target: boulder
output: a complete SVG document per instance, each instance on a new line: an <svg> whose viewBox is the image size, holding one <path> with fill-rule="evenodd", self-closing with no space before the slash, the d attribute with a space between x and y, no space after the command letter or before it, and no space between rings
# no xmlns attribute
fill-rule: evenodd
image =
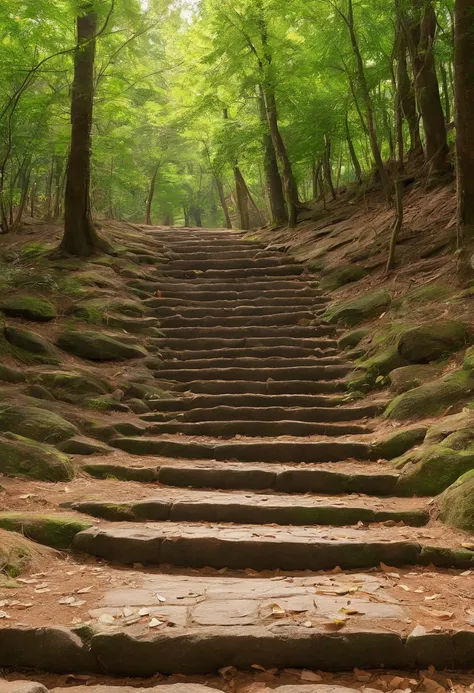
<svg viewBox="0 0 474 693"><path fill-rule="evenodd" d="M474 371L474 347L469 347L466 351L464 356L463 365L463 369L470 371Z"/></svg>
<svg viewBox="0 0 474 693"><path fill-rule="evenodd" d="M441 374L441 368L430 365L423 365L413 365L403 366L395 369L390 372L390 389L397 394L403 393L415 388L425 383L439 378Z"/></svg>
<svg viewBox="0 0 474 693"><path fill-rule="evenodd" d="M453 321L445 321L419 326L407 330L400 335L398 343L398 350L401 356L409 363L429 363L458 351L465 345L468 338L468 330L466 325Z"/></svg>
<svg viewBox="0 0 474 693"><path fill-rule="evenodd" d="M359 328L345 333L338 341L338 347L343 350L350 348L354 348L358 346L361 341L372 331L367 328Z"/></svg>
<svg viewBox="0 0 474 693"><path fill-rule="evenodd" d="M19 532L30 539L46 546L58 549L68 549L71 545L74 538L77 533L91 527L92 523L88 521L78 520L75 516L67 515L58 515L50 516L38 513L20 512L0 512L0 528L10 531Z"/></svg>
<svg viewBox="0 0 474 693"><path fill-rule="evenodd" d="M474 374L463 370L459 370L451 373L445 377L420 386L398 396L389 404L384 415L388 418L398 420L421 419L445 413L448 408L460 409L474 391Z"/></svg>
<svg viewBox="0 0 474 693"><path fill-rule="evenodd" d="M77 356L95 361L119 361L145 357L149 354L144 348L135 343L125 343L120 336L116 338L99 332L85 332L72 330L63 333L59 336L56 342L59 347L67 352Z"/></svg>
<svg viewBox="0 0 474 693"><path fill-rule="evenodd" d="M322 273L320 285L324 291L333 291L347 284L359 281L365 277L368 273L361 267L354 264L349 264L344 266L335 268Z"/></svg>
<svg viewBox="0 0 474 693"><path fill-rule="evenodd" d="M3 364L0 364L0 381L12 383L19 383L26 382L26 375L22 372L9 367Z"/></svg>
<svg viewBox="0 0 474 693"><path fill-rule="evenodd" d="M16 296L7 296L0 300L0 310L9 316L18 317L37 322L44 322L52 320L57 317L57 309L51 302L45 299L27 295L20 295Z"/></svg>
<svg viewBox="0 0 474 693"><path fill-rule="evenodd" d="M0 431L14 433L31 439L39 442L56 443L61 442L77 434L78 431L76 427L55 413L44 409L25 406L18 406L6 403L0 404Z"/></svg>
<svg viewBox="0 0 474 693"><path fill-rule="evenodd" d="M402 455L415 446L424 442L428 426L418 426L411 428L397 431L383 440L373 445L373 449L376 456L382 459L391 460Z"/></svg>
<svg viewBox="0 0 474 693"><path fill-rule="evenodd" d="M57 449L69 455L107 455L113 452L114 450L108 446L100 443L95 440L82 436L76 436L56 445Z"/></svg>
<svg viewBox="0 0 474 693"><path fill-rule="evenodd" d="M88 373L61 371L48 371L33 375L35 381L46 387L54 393L56 397L62 398L59 393L62 391L74 396L90 396L110 393L114 389L105 380L98 378L96 374L87 372Z"/></svg>
<svg viewBox="0 0 474 693"><path fill-rule="evenodd" d="M458 479L462 475L474 468L474 450L456 451L440 445L422 447L394 460L395 467L402 471L395 488L395 494L409 496L434 496L441 493Z"/></svg>
<svg viewBox="0 0 474 693"><path fill-rule="evenodd" d="M459 529L471 532L474 531L474 468L456 480L443 494L440 504L440 514L439 519L446 524L450 525Z"/></svg>
<svg viewBox="0 0 474 693"><path fill-rule="evenodd" d="M374 388L380 378L387 375L393 370L405 364L395 347L389 347L359 361L357 365L357 369L354 373L348 385L348 390L355 391L367 392Z"/></svg>
<svg viewBox="0 0 474 693"><path fill-rule="evenodd" d="M42 444L15 434L8 433L0 437L0 472L8 476L23 477L55 482L60 481L70 481L74 476L74 469L66 456L50 445Z"/></svg>
<svg viewBox="0 0 474 693"><path fill-rule="evenodd" d="M387 310L391 303L391 296L389 292L385 290L378 290L355 298L331 304L324 315L324 320L329 323L339 323L350 327L361 323L367 320L378 317Z"/></svg>
<svg viewBox="0 0 474 693"><path fill-rule="evenodd" d="M426 437L426 443L431 444L440 444L455 450L462 450L472 446L474 439L474 410L466 408L462 412L444 417L429 427Z"/></svg>
<svg viewBox="0 0 474 693"><path fill-rule="evenodd" d="M69 312L78 317L96 322L101 322L104 317L110 313L116 313L132 317L141 317L148 311L141 301L127 300L120 300L109 296L105 296L78 304Z"/></svg>
<svg viewBox="0 0 474 693"><path fill-rule="evenodd" d="M6 327L4 330L4 335L8 342L13 345L33 354L44 356L57 357L57 353L51 343L33 331L14 327Z"/></svg>

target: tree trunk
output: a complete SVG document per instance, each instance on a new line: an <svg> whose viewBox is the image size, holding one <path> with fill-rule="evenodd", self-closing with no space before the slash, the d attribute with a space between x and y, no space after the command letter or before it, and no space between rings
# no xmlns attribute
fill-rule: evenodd
<svg viewBox="0 0 474 693"><path fill-rule="evenodd" d="M53 155L50 166L46 186L46 210L45 215L46 219L51 219L52 215L52 192L53 188L54 168L55 157Z"/></svg>
<svg viewBox="0 0 474 693"><path fill-rule="evenodd" d="M71 254L85 257L90 255L97 249L111 253L112 249L109 244L98 236L93 223L90 196L90 181L91 135L93 112L93 100L94 84L93 80L97 26L97 17L88 1L81 4L82 13L77 17L77 43L74 58L74 74L71 103L71 142L67 168L65 203L65 216L64 233L60 249Z"/></svg>
<svg viewBox="0 0 474 693"><path fill-rule="evenodd" d="M192 218L193 216L195 222L195 226L201 228L202 226L202 218L201 214L202 214L200 207L196 206L193 206L190 211L191 211Z"/></svg>
<svg viewBox="0 0 474 693"><path fill-rule="evenodd" d="M365 105L367 123L367 127L371 149L379 175L380 179L388 204L391 205L391 194L388 177L385 170L377 138L377 134L372 100L366 78L364 65L355 30L354 21L352 0L348 0L348 14L345 20L349 30L352 48L356 61L358 78Z"/></svg>
<svg viewBox="0 0 474 693"><path fill-rule="evenodd" d="M395 258L396 246L399 235L403 225L404 212L403 205L404 186L402 181L397 180L395 186L396 196L395 194L396 216L392 228L392 232L389 249L389 253L385 272L386 276L390 274L395 264Z"/></svg>
<svg viewBox="0 0 474 693"><path fill-rule="evenodd" d="M436 15L430 0L412 0L413 13L411 17L403 16L404 26L411 58L415 80L415 89L419 110L421 114L425 136L425 160L428 167L430 176L435 176L449 171L447 136L444 115L442 107L438 81L436 73L434 51L434 43L437 25Z"/></svg>
<svg viewBox="0 0 474 693"><path fill-rule="evenodd" d="M472 0L456 0L455 5L455 102L456 136L457 191L458 213L458 246L462 247L466 238L472 239L474 235L474 16L472 4Z"/></svg>
<svg viewBox="0 0 474 693"><path fill-rule="evenodd" d="M331 141L329 137L325 136L325 149L323 161L324 175L333 199L335 200L337 196L333 183L332 178L331 155Z"/></svg>
<svg viewBox="0 0 474 693"><path fill-rule="evenodd" d="M322 200L323 204L323 209L327 211L326 194L323 173L323 168L322 166L319 170L319 179L321 195Z"/></svg>
<svg viewBox="0 0 474 693"><path fill-rule="evenodd" d="M338 191L342 169L343 157L343 146L341 141L340 145L338 161L337 169L336 174L336 192Z"/></svg>
<svg viewBox="0 0 474 693"><path fill-rule="evenodd" d="M184 225L186 227L190 227L190 223L189 210L183 205Z"/></svg>
<svg viewBox="0 0 474 693"><path fill-rule="evenodd" d="M62 195L61 184L62 178L63 160L61 156L55 156L55 164L54 187L55 187L54 198L53 219L56 220L59 218L61 210L61 199Z"/></svg>
<svg viewBox="0 0 474 693"><path fill-rule="evenodd" d="M25 167L22 172L20 178L21 190L21 194L20 201L10 228L10 231L14 232L17 231L21 223L22 218L27 201L31 171L30 169Z"/></svg>
<svg viewBox="0 0 474 693"><path fill-rule="evenodd" d="M355 150L350 131L349 127L348 116L346 112L345 125L346 135L346 139L348 146L350 156L354 170L356 180L359 185L362 184L362 172L360 164Z"/></svg>
<svg viewBox="0 0 474 693"><path fill-rule="evenodd" d="M266 182L273 224L277 226L288 224L288 214L286 208L282 182L278 166L277 158L271 134L269 130L269 124L266 112L264 92L263 87L260 86L259 93L260 116L264 132L263 140L264 156L264 166Z"/></svg>
<svg viewBox="0 0 474 693"><path fill-rule="evenodd" d="M219 177L215 174L215 182L219 197L220 202L224 216L225 220L226 228L232 229L232 224L227 203L224 192L223 184Z"/></svg>
<svg viewBox="0 0 474 693"><path fill-rule="evenodd" d="M237 205L240 222L240 228L244 230L250 230L250 219L248 201L247 188L241 172L237 164L234 167L234 177L235 181Z"/></svg>
<svg viewBox="0 0 474 693"><path fill-rule="evenodd" d="M406 120L408 125L410 137L410 148L408 154L409 159L415 158L423 153L419 127L419 119L416 106L416 101L414 88L408 72L407 61L407 43L401 20L399 17L400 29L398 33L397 62L396 80L397 84L397 95L398 103L401 113Z"/></svg>
<svg viewBox="0 0 474 693"><path fill-rule="evenodd" d="M312 171L312 196L313 200L317 200L319 193L319 183L320 173L322 165L321 161L316 162L316 160L313 160Z"/></svg>
<svg viewBox="0 0 474 693"><path fill-rule="evenodd" d="M34 218L36 210L36 198L37 186L37 182L36 177L31 186L30 193L30 214L31 218Z"/></svg>
<svg viewBox="0 0 474 693"><path fill-rule="evenodd" d="M156 179L158 174L159 169L159 165L157 165L153 173L150 183L146 204L145 217L145 224L151 226L152 224L151 212L153 199L154 197L156 183Z"/></svg>
<svg viewBox="0 0 474 693"><path fill-rule="evenodd" d="M444 109L445 117L445 121L448 125L451 121L451 109L449 93L448 82L448 77L446 68L443 62L440 62L439 65L440 69L442 86L443 90Z"/></svg>

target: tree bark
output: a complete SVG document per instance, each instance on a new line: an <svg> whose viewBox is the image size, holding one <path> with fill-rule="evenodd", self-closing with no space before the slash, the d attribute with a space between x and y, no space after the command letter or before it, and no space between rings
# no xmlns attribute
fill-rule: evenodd
<svg viewBox="0 0 474 693"><path fill-rule="evenodd" d="M462 247L466 238L472 239L474 235L474 16L472 0L456 0L455 5L455 101L456 135L457 192L458 214L458 246Z"/></svg>
<svg viewBox="0 0 474 693"><path fill-rule="evenodd" d="M53 188L54 168L55 157L53 155L50 166L46 186L46 210L45 215L46 219L51 219L52 213L52 192Z"/></svg>
<svg viewBox="0 0 474 693"><path fill-rule="evenodd" d="M62 191L61 187L63 166L63 160L61 156L56 156L55 159L54 186L55 189L54 194L54 204L52 217L55 221L59 218L61 211L61 205Z"/></svg>
<svg viewBox="0 0 474 693"><path fill-rule="evenodd" d="M337 196L336 191L334 187L332 178L331 155L331 141L329 137L325 136L325 148L323 162L324 175L333 199L335 200Z"/></svg>
<svg viewBox="0 0 474 693"><path fill-rule="evenodd" d="M65 200L65 216L64 233L60 249L71 254L85 257L91 255L96 249L111 253L112 249L108 243L99 237L94 227L91 210L90 187L91 132L92 128L94 84L93 79L97 26L97 17L89 2L82 2L81 13L77 18L77 41L74 59L74 74L71 103L71 142L67 168Z"/></svg>
<svg viewBox="0 0 474 693"><path fill-rule="evenodd" d="M29 167L25 167L22 171L20 177L21 191L21 195L19 204L16 210L16 213L12 222L10 229L11 233L17 231L20 225L27 201L30 179L31 173L31 169Z"/></svg>
<svg viewBox="0 0 474 693"><path fill-rule="evenodd" d="M247 192L247 187L246 185L239 167L235 164L234 169L234 174L238 212L240 221L240 228L244 230L249 230L250 228L249 202Z"/></svg>
<svg viewBox="0 0 474 693"><path fill-rule="evenodd" d="M217 190L220 202L224 216L225 220L226 228L232 229L232 224L228 207L226 199L222 182L219 177L215 173L214 177Z"/></svg>
<svg viewBox="0 0 474 693"><path fill-rule="evenodd" d="M288 216L285 201L282 182L278 166L277 158L271 134L269 130L269 124L266 112L264 90L260 85L259 92L260 118L264 129L263 143L264 155L264 165L267 193L269 198L272 220L273 224L277 226L288 224Z"/></svg>
<svg viewBox="0 0 474 693"><path fill-rule="evenodd" d="M451 107L449 95L448 82L448 77L446 68L443 62L439 63L441 77L441 81L443 90L444 110L446 124L449 124L451 121Z"/></svg>
<svg viewBox="0 0 474 693"><path fill-rule="evenodd" d="M385 272L386 276L390 274L395 264L395 258L396 246L399 235L403 225L404 212L403 205L404 186L402 181L397 180L395 186L396 195L395 196L396 216L392 228L392 232L389 249L389 253Z"/></svg>
<svg viewBox="0 0 474 693"><path fill-rule="evenodd" d="M362 172L359 160L356 153L352 139L349 127L348 116L346 112L345 125L346 135L346 139L348 146L350 156L354 170L356 181L360 186L362 183Z"/></svg>
<svg viewBox="0 0 474 693"><path fill-rule="evenodd" d="M30 193L30 215L33 219L34 218L36 209L36 200L37 186L37 182L36 177L31 186Z"/></svg>
<svg viewBox="0 0 474 693"><path fill-rule="evenodd" d="M407 59L407 43L400 16L399 18L400 29L398 33L397 58L396 83L397 81L397 99L400 110L408 125L410 138L410 148L408 154L409 159L419 156L423 153L419 127L419 119L417 111L414 87L411 80L408 72Z"/></svg>
<svg viewBox="0 0 474 693"><path fill-rule="evenodd" d="M447 137L446 128L435 65L434 46L437 24L436 15L430 0L412 0L412 11L411 16L403 15L404 27L413 68L416 96L425 134L425 160L428 167L430 176L436 176L444 173L449 170Z"/></svg>
<svg viewBox="0 0 474 693"><path fill-rule="evenodd" d="M320 160L317 162L313 159L312 172L312 196L313 200L317 200L319 193L319 180L322 163Z"/></svg>
<svg viewBox="0 0 474 693"><path fill-rule="evenodd" d="M151 211L155 191L156 181L159 169L159 165L157 165L154 170L150 183L146 204L145 215L145 225L152 225Z"/></svg>

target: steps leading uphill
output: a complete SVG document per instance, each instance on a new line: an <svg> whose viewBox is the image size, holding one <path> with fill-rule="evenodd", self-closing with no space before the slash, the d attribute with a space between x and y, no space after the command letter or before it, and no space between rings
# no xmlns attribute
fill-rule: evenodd
<svg viewBox="0 0 474 693"><path fill-rule="evenodd" d="M140 415L140 426L133 425L108 442L116 451L110 460L88 460L83 469L95 478L100 496L68 503L68 510L91 520L91 526L75 534L73 550L84 557L84 572L103 571L102 591L85 606L87 623L62 620L58 628L0 630L0 665L126 676L215 672L222 667L296 667L334 671L383 667L407 670L427 667L474 668L474 630L462 620L440 628L455 590L462 589L474 554L460 549L461 535L434 521L428 499L397 497L397 472L379 459L374 443L375 420L384 403L356 403L347 398L346 380L353 367L337 346L338 328L321 320L328 300L313 277L287 254L266 248L233 232L177 229L148 233L171 251L173 259L161 269L150 269L145 280L131 279L129 286L160 321L160 331L146 344L156 355L155 379L171 396L149 401L150 412Z"/></svg>

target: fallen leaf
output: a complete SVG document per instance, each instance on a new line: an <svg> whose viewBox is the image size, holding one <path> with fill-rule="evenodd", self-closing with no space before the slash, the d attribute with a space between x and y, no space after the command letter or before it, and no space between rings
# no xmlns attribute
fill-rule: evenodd
<svg viewBox="0 0 474 693"><path fill-rule="evenodd" d="M304 627L308 628L312 628L313 626L312 622L310 621L305 621L303 624Z"/></svg>
<svg viewBox="0 0 474 693"><path fill-rule="evenodd" d="M134 615L135 614L135 610L133 608L129 607L124 607L122 611L122 612L125 617L129 617Z"/></svg>
<svg viewBox="0 0 474 693"><path fill-rule="evenodd" d="M474 552L474 543L464 543L460 546L465 549Z"/></svg>
<svg viewBox="0 0 474 693"><path fill-rule="evenodd" d="M331 621L325 624L325 628L332 631L336 631L340 630L346 626L347 622L346 620L336 618Z"/></svg>
<svg viewBox="0 0 474 693"><path fill-rule="evenodd" d="M150 609L146 608L141 608L138 613L141 617L145 616L149 616L150 614Z"/></svg>
<svg viewBox="0 0 474 693"><path fill-rule="evenodd" d="M105 613L100 615L98 620L100 621L98 622L108 625L115 624L115 619L113 615Z"/></svg>
<svg viewBox="0 0 474 693"><path fill-rule="evenodd" d="M407 592L411 591L411 588L408 586L404 584L400 584L397 586Z"/></svg>
<svg viewBox="0 0 474 693"><path fill-rule="evenodd" d="M339 609L339 612L347 615L362 615L366 612L361 612L356 609L351 608L347 608L343 607L344 608Z"/></svg>
<svg viewBox="0 0 474 693"><path fill-rule="evenodd" d="M161 595L157 593L156 595L156 599L157 598L159 602L166 602L166 598Z"/></svg>
<svg viewBox="0 0 474 693"><path fill-rule="evenodd" d="M275 603L274 602L271 606L271 615L275 618L283 618L286 616L286 612L282 607Z"/></svg>
<svg viewBox="0 0 474 693"><path fill-rule="evenodd" d="M417 625L410 634L410 637L418 637L422 636L426 634L426 630L424 626L420 625Z"/></svg>
<svg viewBox="0 0 474 693"><path fill-rule="evenodd" d="M154 618L149 622L148 627L151 628L155 628L165 624L165 622L155 618Z"/></svg>
<svg viewBox="0 0 474 693"><path fill-rule="evenodd" d="M442 595L438 594L434 594L430 596L427 596L423 599L426 601L431 601L436 599L440 597Z"/></svg>
<svg viewBox="0 0 474 693"><path fill-rule="evenodd" d="M357 681L362 682L367 682L372 678L372 674L369 672L367 672L354 668L354 674L356 678Z"/></svg>
<svg viewBox="0 0 474 693"><path fill-rule="evenodd" d="M88 593L92 590L92 586L88 586L90 587L85 587L80 589L76 591L76 594L83 594Z"/></svg>
<svg viewBox="0 0 474 693"><path fill-rule="evenodd" d="M0 611L0 619L8 619L11 617L4 611Z"/></svg>
<svg viewBox="0 0 474 693"><path fill-rule="evenodd" d="M313 682L322 681L322 676L310 670L303 670L301 673L300 678L301 680Z"/></svg>
<svg viewBox="0 0 474 693"><path fill-rule="evenodd" d="M266 669L262 666L258 664L255 664L251 665L251 668L261 671L266 671Z"/></svg>
<svg viewBox="0 0 474 693"><path fill-rule="evenodd" d="M69 605L75 602L76 600L77 599L73 596L68 596L70 597L65 597L58 600L58 603L62 605Z"/></svg>
<svg viewBox="0 0 474 693"><path fill-rule="evenodd" d="M453 612L442 611L434 609L431 609L421 606L419 610L431 617L443 620L449 620L455 616Z"/></svg>

